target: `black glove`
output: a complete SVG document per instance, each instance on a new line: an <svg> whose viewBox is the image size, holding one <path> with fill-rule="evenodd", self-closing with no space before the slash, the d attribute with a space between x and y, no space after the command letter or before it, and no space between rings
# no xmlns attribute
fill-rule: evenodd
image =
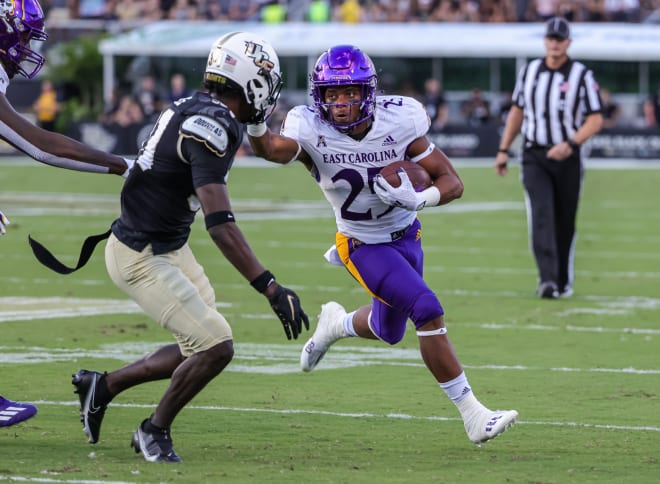
<svg viewBox="0 0 660 484"><path fill-rule="evenodd" d="M302 308L297 294L291 290L282 286L278 286L272 296L268 299L273 310L280 320L284 328L286 335L289 340L293 339L297 339L302 330L302 324L304 323L306 329L309 330L309 322L308 317Z"/></svg>

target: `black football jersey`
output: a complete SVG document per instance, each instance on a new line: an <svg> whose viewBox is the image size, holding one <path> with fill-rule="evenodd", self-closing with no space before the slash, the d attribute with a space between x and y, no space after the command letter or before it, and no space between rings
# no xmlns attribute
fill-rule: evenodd
<svg viewBox="0 0 660 484"><path fill-rule="evenodd" d="M141 252L150 243L155 254L163 253L178 249L187 241L199 205L194 189L212 183L225 184L236 153L242 141L243 128L226 106L205 93L197 92L193 96L176 101L161 114L149 137L143 144L121 193L121 215L112 225L112 231L119 240L133 249Z"/></svg>

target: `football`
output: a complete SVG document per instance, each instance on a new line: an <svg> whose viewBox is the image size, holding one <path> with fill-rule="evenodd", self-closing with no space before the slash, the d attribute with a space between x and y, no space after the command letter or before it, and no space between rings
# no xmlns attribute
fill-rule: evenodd
<svg viewBox="0 0 660 484"><path fill-rule="evenodd" d="M393 162L381 169L379 173L391 186L396 187L400 186L401 181L397 172L399 168L403 168L407 174L416 192L420 192L432 185L430 174L421 166L417 163L411 161L403 160Z"/></svg>

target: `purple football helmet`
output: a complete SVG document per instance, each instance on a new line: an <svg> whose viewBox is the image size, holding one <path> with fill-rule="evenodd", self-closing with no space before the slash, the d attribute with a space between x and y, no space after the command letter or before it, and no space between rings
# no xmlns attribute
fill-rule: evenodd
<svg viewBox="0 0 660 484"><path fill-rule="evenodd" d="M47 38L44 25L44 15L41 7L37 0L0 0L0 60L3 64L10 78L17 73L31 79L38 73L45 61L44 57L31 49L30 44L32 40L43 41Z"/></svg>
<svg viewBox="0 0 660 484"><path fill-rule="evenodd" d="M330 48L319 57L310 76L311 92L314 102L315 109L318 116L338 130L344 133L348 132L355 126L374 115L376 103L377 75L374 65L369 56L353 45L339 45ZM348 124L339 124L334 122L329 113L329 107L334 105L325 102L324 91L329 86L346 86L355 85L361 87L362 99L359 103L351 103L359 106L360 116L355 122Z"/></svg>

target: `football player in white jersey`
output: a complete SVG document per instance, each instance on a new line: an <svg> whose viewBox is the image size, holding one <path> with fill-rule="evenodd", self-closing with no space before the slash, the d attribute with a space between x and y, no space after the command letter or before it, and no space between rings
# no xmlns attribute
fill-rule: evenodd
<svg viewBox="0 0 660 484"><path fill-rule="evenodd" d="M16 111L7 99L6 94L10 81L17 73L29 79L34 78L45 62L45 58L30 48L31 41L43 41L47 39L44 23L44 14L37 0L17 0L12 2L0 1L0 138L37 161L54 166L80 171L119 174L127 173L129 161L118 156L94 149L63 135L42 129L34 125ZM5 226L9 223L6 217L0 212L0 235L5 234Z"/></svg>
<svg viewBox="0 0 660 484"><path fill-rule="evenodd" d="M16 111L8 100L6 94L10 81L17 73L29 79L34 78L43 65L46 59L30 48L31 41L44 41L47 37L44 25L44 15L38 0L16 0L14 1L0 1L0 138L22 152L43 163L74 170L117 174L121 175L128 172L128 162L120 157L93 149L68 137L42 129L34 125ZM0 396L0 426L10 426L28 419L38 412L36 406L26 403L14 402ZM9 224L8 218L0 211L0 236L6 233L5 226Z"/></svg>
<svg viewBox="0 0 660 484"><path fill-rule="evenodd" d="M376 96L377 84L376 71L370 57L355 46L339 45L329 49L318 58L310 78L314 106L297 106L290 110L282 126L280 135L271 132L265 123L248 124L249 141L256 155L282 165L298 159L310 171L334 210L337 228L335 244L326 255L329 261L344 266L372 297L371 303L348 313L338 302L324 303L314 335L306 343L301 354L301 366L304 371L312 371L334 342L347 336L381 340L393 346L403 338L408 318L415 324L423 360L440 386L457 407L463 419L468 438L475 443L485 442L502 433L514 423L518 415L515 410L493 411L481 404L474 395L448 337L443 317L444 311L437 297L423 279L423 253L421 243L421 225L416 213L423 208L449 203L463 194L463 184L448 158L428 140L429 119L422 105L408 96ZM416 192L406 174L400 173L402 184L395 189L378 174L382 167L402 158L418 163L431 175L434 184L421 192Z"/></svg>

